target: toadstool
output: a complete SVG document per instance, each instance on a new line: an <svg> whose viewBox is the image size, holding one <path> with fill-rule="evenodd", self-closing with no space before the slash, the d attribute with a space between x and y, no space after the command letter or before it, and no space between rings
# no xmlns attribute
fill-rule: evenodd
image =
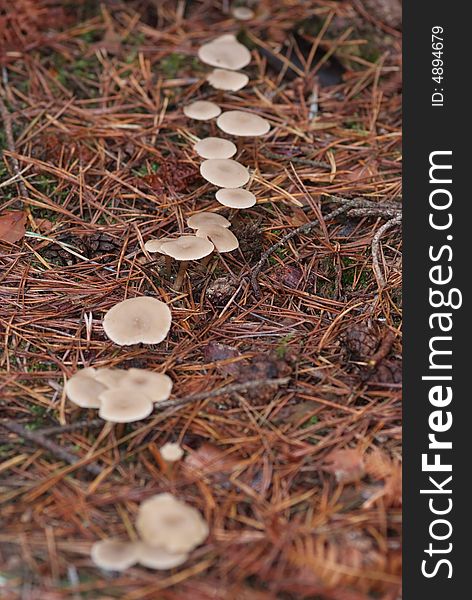
<svg viewBox="0 0 472 600"><path fill-rule="evenodd" d="M99 410L99 417L111 423L129 423L143 419L150 415L154 407L152 400L146 395L139 393L134 393L133 388L115 389L109 389L101 393L99 397L101 402Z"/></svg>
<svg viewBox="0 0 472 600"><path fill-rule="evenodd" d="M167 570L182 565L188 559L188 555L186 552L182 553L171 553L162 548L150 546L150 545L143 542L137 542L138 554L138 561L141 565L151 569L160 570Z"/></svg>
<svg viewBox="0 0 472 600"><path fill-rule="evenodd" d="M227 228L231 226L231 222L221 215L217 213L211 212L201 212L193 215L187 219L187 224L190 228L194 229L198 229L205 226L216 225Z"/></svg>
<svg viewBox="0 0 472 600"><path fill-rule="evenodd" d="M130 368L120 382L120 389L132 389L139 395L143 395L147 397L153 402L157 403L168 399L172 389L173 383L170 377L162 373L158 373L136 368Z"/></svg>
<svg viewBox="0 0 472 600"><path fill-rule="evenodd" d="M215 90L237 91L246 86L249 81L249 77L246 74L226 69L214 69L207 77L208 82Z"/></svg>
<svg viewBox="0 0 472 600"><path fill-rule="evenodd" d="M217 225L205 226L195 232L197 236L210 239L219 253L223 253L233 251L239 247L239 243L236 237L228 228L224 228Z"/></svg>
<svg viewBox="0 0 472 600"><path fill-rule="evenodd" d="M132 542L127 542L111 538L96 542L91 549L91 557L94 563L99 567L106 570L123 571L137 563L140 555L138 545Z"/></svg>
<svg viewBox="0 0 472 600"><path fill-rule="evenodd" d="M221 110L219 106L213 102L209 101L199 100L201 101L196 101L184 107L183 111L186 116L195 120L199 120L204 121L210 120L216 117L221 114Z"/></svg>
<svg viewBox="0 0 472 600"><path fill-rule="evenodd" d="M186 236L182 236L170 242L164 243L162 247L163 252L177 260L182 261L174 286L176 290L180 290L184 278L189 260L198 260L207 256L214 250L214 246L209 240L191 235Z"/></svg>
<svg viewBox="0 0 472 600"><path fill-rule="evenodd" d="M248 7L242 6L236 6L238 7L233 7L231 13L232 11L233 16L238 20L245 21L252 19L255 15L254 11Z"/></svg>
<svg viewBox="0 0 472 600"><path fill-rule="evenodd" d="M208 137L201 140L195 144L194 149L197 154L203 158L208 159L227 159L232 157L237 151L236 145L232 142L225 139L214 137Z"/></svg>
<svg viewBox="0 0 472 600"><path fill-rule="evenodd" d="M230 34L216 39L201 46L198 51L198 57L204 63L214 67L232 70L238 70L243 68L248 65L251 59L251 55L248 49L242 44L237 41L235 37Z"/></svg>
<svg viewBox="0 0 472 600"><path fill-rule="evenodd" d="M217 126L226 133L241 137L264 136L270 129L270 125L267 120L255 114L243 111L234 110L224 112L217 118Z"/></svg>
<svg viewBox="0 0 472 600"><path fill-rule="evenodd" d="M204 179L219 187L225 187L236 188L241 187L247 183L250 177L248 170L245 166L234 160L230 159L207 159L200 165L200 172Z"/></svg>
<svg viewBox="0 0 472 600"><path fill-rule="evenodd" d="M217 191L215 196L218 202L223 205L232 208L239 209L250 208L256 204L256 196L248 190L240 188L222 188Z"/></svg>
<svg viewBox="0 0 472 600"><path fill-rule="evenodd" d="M167 443L163 445L160 449L160 453L165 462L170 463L176 462L180 460L184 455L184 451L178 443L167 442Z"/></svg>
<svg viewBox="0 0 472 600"><path fill-rule="evenodd" d="M99 408L101 404L99 396L107 387L96 379L96 370L93 368L86 368L76 372L73 376L69 378L65 385L65 392L70 401L82 408Z"/></svg>

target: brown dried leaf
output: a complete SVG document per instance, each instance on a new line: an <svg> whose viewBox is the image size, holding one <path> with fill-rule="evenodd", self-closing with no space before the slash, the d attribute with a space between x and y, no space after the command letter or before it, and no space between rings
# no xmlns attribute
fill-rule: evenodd
<svg viewBox="0 0 472 600"><path fill-rule="evenodd" d="M346 449L335 450L328 455L325 459L323 467L325 471L334 474L338 482L348 483L358 481L365 475L365 466L362 452L358 448Z"/></svg>
<svg viewBox="0 0 472 600"><path fill-rule="evenodd" d="M201 471L206 474L213 474L233 471L240 463L238 459L228 455L221 449L209 443L206 442L201 445L199 449L189 453L184 460L185 465L191 469Z"/></svg>
<svg viewBox="0 0 472 600"><path fill-rule="evenodd" d="M224 375L238 375L240 370L240 361L232 361L232 359L239 358L241 355L237 349L227 345L216 342L211 342L205 346L203 352L205 361L208 362L217 363L222 362L223 364L217 364L216 367L217 371Z"/></svg>
<svg viewBox="0 0 472 600"><path fill-rule="evenodd" d="M26 221L27 219L25 211L10 211L0 215L0 240L12 243L14 243L20 240L24 237L26 230Z"/></svg>

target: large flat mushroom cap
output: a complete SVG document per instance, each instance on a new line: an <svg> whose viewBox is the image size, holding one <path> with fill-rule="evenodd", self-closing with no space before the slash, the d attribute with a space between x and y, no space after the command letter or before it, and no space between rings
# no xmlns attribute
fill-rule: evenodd
<svg viewBox="0 0 472 600"><path fill-rule="evenodd" d="M197 154L203 158L208 159L227 159L232 157L237 151L236 145L232 142L222 138L212 137L208 137L201 140L195 144L194 149Z"/></svg>
<svg viewBox="0 0 472 600"><path fill-rule="evenodd" d="M250 176L248 170L245 166L234 160L230 159L209 159L202 162L200 169L201 176L214 185L221 187L229 187L236 188L241 187L249 181Z"/></svg>
<svg viewBox="0 0 472 600"><path fill-rule="evenodd" d="M193 215L187 219L187 226L193 229L198 229L205 226L216 225L227 228L231 226L231 222L221 215L217 213L211 212L201 212Z"/></svg>
<svg viewBox="0 0 472 600"><path fill-rule="evenodd" d="M141 565L151 569L160 570L167 570L182 565L188 558L188 553L171 553L161 548L151 546L143 542L137 542L139 556L138 561Z"/></svg>
<svg viewBox="0 0 472 600"><path fill-rule="evenodd" d="M130 368L120 382L121 389L133 389L137 394L146 396L153 402L159 402L168 399L172 390L173 383L170 377L162 373L158 373L136 368Z"/></svg>
<svg viewBox="0 0 472 600"><path fill-rule="evenodd" d="M218 251L223 253L233 251L239 247L239 243L237 237L228 229L216 225L212 226L206 226L196 231L197 236L210 239Z"/></svg>
<svg viewBox="0 0 472 600"><path fill-rule="evenodd" d="M103 320L103 327L106 334L111 340L119 345L124 346L139 343L156 344L162 341L168 334L171 324L171 312L166 304L155 298L143 296L122 301L111 308L106 314Z"/></svg>
<svg viewBox="0 0 472 600"><path fill-rule="evenodd" d="M173 238L168 237L164 237L162 238L156 239L154 238L147 241L144 245L145 250L150 253L160 253L162 254L161 248L162 244L171 241L173 241Z"/></svg>
<svg viewBox="0 0 472 600"><path fill-rule="evenodd" d="M240 209L249 208L256 204L256 196L248 190L240 188L222 188L217 191L215 196L218 202L223 205L232 208Z"/></svg>
<svg viewBox="0 0 472 600"><path fill-rule="evenodd" d="M249 81L249 77L244 73L242 73L225 69L214 69L207 77L207 81L212 87L218 90L237 91L246 86Z"/></svg>
<svg viewBox="0 0 472 600"><path fill-rule="evenodd" d="M91 557L93 561L98 567L109 570L120 571L126 570L138 562L139 554L139 550L138 545L132 542L127 542L111 538L99 541L94 544L91 549Z"/></svg>
<svg viewBox="0 0 472 600"><path fill-rule="evenodd" d="M95 379L96 371L92 368L79 370L65 383L65 392L70 401L82 408L99 408L101 404L99 396L102 392L106 390L106 386Z"/></svg>
<svg viewBox="0 0 472 600"><path fill-rule="evenodd" d="M265 119L257 115L248 112L235 110L223 112L217 119L217 126L226 133L237 136L244 137L262 136L269 132L270 128L270 123Z"/></svg>
<svg viewBox="0 0 472 600"><path fill-rule="evenodd" d="M127 371L123 369L113 368L97 368L94 377L94 379L102 384L108 388L113 387L119 387L123 378L126 376Z"/></svg>
<svg viewBox="0 0 472 600"><path fill-rule="evenodd" d="M136 528L142 540L151 546L161 548L172 553L183 553L188 552L202 543L208 535L209 531L207 524L196 509L176 499L172 494L164 493L153 496L140 505L136 522Z"/></svg>
<svg viewBox="0 0 472 600"><path fill-rule="evenodd" d="M110 389L100 394L101 405L99 411L100 418L113 423L129 423L143 419L150 415L154 407L151 399L142 394L138 394L132 389L128 388L120 389Z"/></svg>
<svg viewBox="0 0 472 600"><path fill-rule="evenodd" d="M238 70L243 68L249 64L251 59L251 55L248 49L242 44L235 39L223 39L219 38L200 47L198 54L199 59L204 63L214 67L232 70Z"/></svg>
<svg viewBox="0 0 472 600"><path fill-rule="evenodd" d="M198 260L207 256L214 250L214 245L208 240L191 235L182 236L171 242L163 244L162 249L165 254L174 258L174 259L183 261Z"/></svg>
<svg viewBox="0 0 472 600"><path fill-rule="evenodd" d="M186 116L193 119L198 120L206 121L214 118L221 114L221 110L219 106L211 101L206 101L202 100L200 101L196 101L184 107L183 111Z"/></svg>

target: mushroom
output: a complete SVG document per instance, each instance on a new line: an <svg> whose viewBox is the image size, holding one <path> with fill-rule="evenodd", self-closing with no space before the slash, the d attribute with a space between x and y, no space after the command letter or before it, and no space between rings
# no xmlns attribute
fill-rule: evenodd
<svg viewBox="0 0 472 600"><path fill-rule="evenodd" d="M256 204L256 196L248 190L240 188L222 188L217 191L215 196L218 202L223 205L232 208L239 209L250 208Z"/></svg>
<svg viewBox="0 0 472 600"><path fill-rule="evenodd" d="M150 253L162 253L161 248L162 244L173 240L173 238L168 237L164 237L162 238L156 239L154 238L147 241L144 245L145 250Z"/></svg>
<svg viewBox="0 0 472 600"><path fill-rule="evenodd" d="M242 44L238 42L234 36L225 35L201 46L198 52L199 59L204 63L214 67L232 70L238 70L243 68L248 65L251 59L251 55L248 49Z"/></svg>
<svg viewBox="0 0 472 600"><path fill-rule="evenodd" d="M212 87L218 90L233 91L237 91L246 86L249 81L249 77L245 74L225 69L214 69L207 77L207 81Z"/></svg>
<svg viewBox="0 0 472 600"><path fill-rule="evenodd" d="M207 137L196 143L194 147L195 152L200 156L206 159L227 159L232 157L237 151L236 145L232 142L225 139L214 137ZM145 244L146 249L147 244Z"/></svg>
<svg viewBox="0 0 472 600"><path fill-rule="evenodd" d="M99 382L108 388L119 387L123 378L126 376L127 371L123 369L109 368L98 368L94 376L95 380Z"/></svg>
<svg viewBox="0 0 472 600"><path fill-rule="evenodd" d="M82 408L99 408L101 404L99 396L102 392L106 390L106 386L96 379L96 370L93 368L86 368L76 372L73 376L69 378L65 385L65 392L70 401Z"/></svg>
<svg viewBox="0 0 472 600"><path fill-rule="evenodd" d="M167 442L167 443L163 445L160 449L160 453L165 462L170 463L176 462L180 460L184 455L184 451L178 443Z"/></svg>
<svg viewBox="0 0 472 600"><path fill-rule="evenodd" d="M209 255L214 249L214 245L208 240L192 235L187 236L182 236L170 242L166 242L161 246L164 253L177 260L182 261L174 286L176 290L180 290L184 278L189 260L197 260Z"/></svg>
<svg viewBox="0 0 472 600"><path fill-rule="evenodd" d="M188 117L197 120L205 121L210 120L216 117L221 114L221 110L219 106L213 102L201 100L202 101L196 101L184 107L183 110L184 114Z"/></svg>
<svg viewBox="0 0 472 600"><path fill-rule="evenodd" d="M205 226L216 225L227 228L231 226L231 222L221 215L217 213L211 212L201 212L193 215L187 219L187 226L193 229L198 229Z"/></svg>
<svg viewBox="0 0 472 600"><path fill-rule="evenodd" d="M244 21L252 19L255 15L254 11L248 7L241 6L237 6L237 7L232 8L232 13L234 17L238 20L240 20Z"/></svg>
<svg viewBox="0 0 472 600"><path fill-rule="evenodd" d="M138 542L136 545L138 549L138 561L141 565L151 569L160 570L167 570L182 565L188 558L188 553L172 553L158 547L154 547L142 542Z"/></svg>
<svg viewBox="0 0 472 600"><path fill-rule="evenodd" d="M207 159L200 165L200 172L204 179L219 187L225 187L236 188L241 187L249 181L250 176L247 168L235 160L229 159Z"/></svg>
<svg viewBox="0 0 472 600"><path fill-rule="evenodd" d="M172 494L162 493L154 496L145 501L140 505L136 522L136 528L142 540L148 545L162 549L171 553L186 553L201 544L207 538L209 531L207 524L196 509L176 499Z"/></svg>
<svg viewBox="0 0 472 600"><path fill-rule="evenodd" d="M197 236L210 239L213 243L218 252L223 253L233 251L239 247L239 243L236 237L228 228L224 228L217 225L205 226L195 232Z"/></svg>
<svg viewBox="0 0 472 600"><path fill-rule="evenodd" d="M151 399L147 396L141 393L135 394L133 388L115 389L109 389L101 393L99 397L101 402L99 413L100 418L113 423L129 423L143 419L150 415L154 407Z"/></svg>
<svg viewBox="0 0 472 600"><path fill-rule="evenodd" d="M121 346L125 346L139 343L156 344L164 340L170 330L171 322L171 312L167 305L156 298L144 296L124 300L112 307L106 314L103 320L103 328L109 339Z"/></svg>
<svg viewBox="0 0 472 600"><path fill-rule="evenodd" d="M217 126L226 133L241 137L258 136L265 135L270 129L270 125L267 120L255 114L243 111L234 110L224 112L217 118Z"/></svg>
<svg viewBox="0 0 472 600"><path fill-rule="evenodd" d="M144 395L153 402L157 403L168 399L172 389L173 383L170 377L164 374L148 371L144 369L130 368L125 375L120 381L120 387L124 389L132 389L139 395Z"/></svg>
<svg viewBox="0 0 472 600"><path fill-rule="evenodd" d="M107 570L122 571L127 569L137 563L140 556L138 545L136 543L117 540L118 539L109 538L94 543L91 549L91 557L94 563L99 567Z"/></svg>

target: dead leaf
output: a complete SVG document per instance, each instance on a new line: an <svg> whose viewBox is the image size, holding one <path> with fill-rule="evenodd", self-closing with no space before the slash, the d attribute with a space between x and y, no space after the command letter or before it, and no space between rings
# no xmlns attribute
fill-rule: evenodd
<svg viewBox="0 0 472 600"><path fill-rule="evenodd" d="M12 243L14 243L20 240L24 237L27 217L25 211L10 211L0 215L0 240Z"/></svg>
<svg viewBox="0 0 472 600"><path fill-rule="evenodd" d="M334 474L338 482L348 483L358 481L364 476L365 470L364 458L362 453L358 448L352 449L342 449L332 451L325 459L323 469L328 472Z"/></svg>
<svg viewBox="0 0 472 600"><path fill-rule="evenodd" d="M201 445L199 449L192 452L187 455L184 461L185 465L191 469L203 472L207 474L213 474L233 471L236 467L240 465L240 460L232 456L230 456L218 447L206 442Z"/></svg>

